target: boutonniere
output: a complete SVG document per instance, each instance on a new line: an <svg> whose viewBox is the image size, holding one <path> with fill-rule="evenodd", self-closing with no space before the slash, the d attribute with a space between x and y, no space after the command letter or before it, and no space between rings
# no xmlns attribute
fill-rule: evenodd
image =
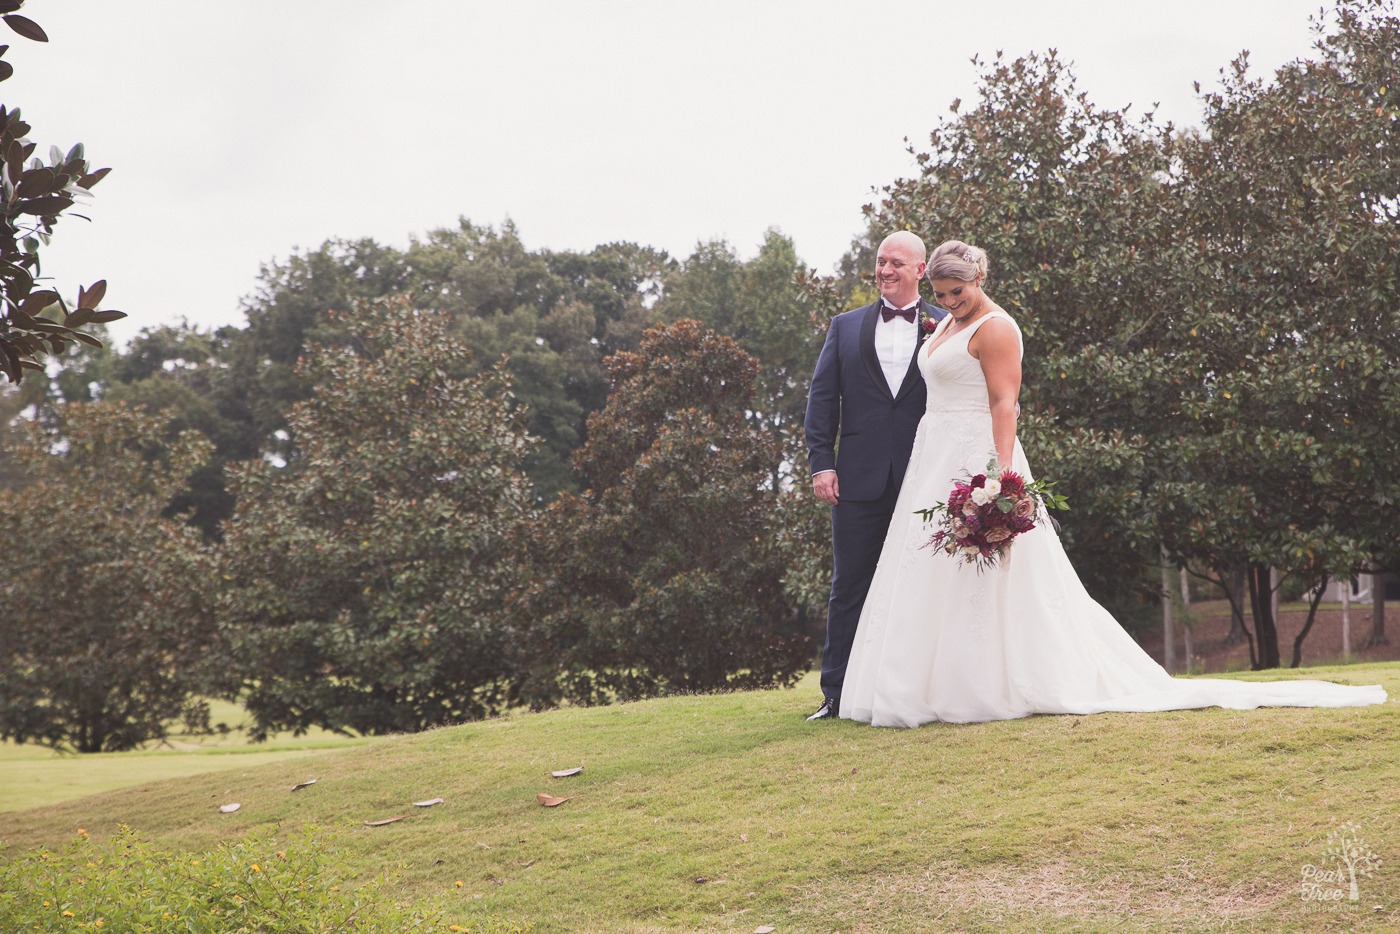
<svg viewBox="0 0 1400 934"><path fill-rule="evenodd" d="M930 334L937 328L938 322L925 310L925 306L921 304L919 315L921 332L926 335Z"/></svg>

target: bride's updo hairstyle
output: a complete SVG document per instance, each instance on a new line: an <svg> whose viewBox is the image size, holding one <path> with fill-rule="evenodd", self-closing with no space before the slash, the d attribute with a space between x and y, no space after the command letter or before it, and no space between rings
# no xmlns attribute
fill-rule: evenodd
<svg viewBox="0 0 1400 934"><path fill-rule="evenodd" d="M980 275L985 286L989 271L987 253L980 248L957 240L948 240L935 248L927 264L926 276L931 281L938 279L955 279L963 281L973 281Z"/></svg>

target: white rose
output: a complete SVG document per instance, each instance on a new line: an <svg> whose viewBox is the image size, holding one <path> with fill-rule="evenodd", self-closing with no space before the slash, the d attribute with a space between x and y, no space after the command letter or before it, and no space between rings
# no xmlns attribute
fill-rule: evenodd
<svg viewBox="0 0 1400 934"><path fill-rule="evenodd" d="M975 558L981 555L980 547L973 545L971 546L963 546L960 550L966 558Z"/></svg>
<svg viewBox="0 0 1400 934"><path fill-rule="evenodd" d="M980 506L985 505L995 500L998 490L994 491L987 487L974 489L971 494L971 501Z"/></svg>
<svg viewBox="0 0 1400 934"><path fill-rule="evenodd" d="M988 478L985 482L983 489L990 497L994 497L1000 494L1001 490L1001 483L996 479Z"/></svg>

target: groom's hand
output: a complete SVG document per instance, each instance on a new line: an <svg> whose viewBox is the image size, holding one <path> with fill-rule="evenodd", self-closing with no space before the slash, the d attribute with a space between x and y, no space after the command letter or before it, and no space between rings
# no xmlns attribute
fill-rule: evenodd
<svg viewBox="0 0 1400 934"><path fill-rule="evenodd" d="M827 471L813 477L813 486L816 497L825 504L832 506L837 505L839 498L839 484L837 474L833 471Z"/></svg>

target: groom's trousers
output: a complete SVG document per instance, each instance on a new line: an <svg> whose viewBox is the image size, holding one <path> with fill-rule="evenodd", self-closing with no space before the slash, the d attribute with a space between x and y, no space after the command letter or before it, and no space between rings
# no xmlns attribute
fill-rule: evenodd
<svg viewBox="0 0 1400 934"><path fill-rule="evenodd" d="M821 685L824 698L839 698L863 605L869 591L899 492L892 471L878 500L854 502L841 499L831 510L832 539L834 560L826 630L826 642L822 652Z"/></svg>

